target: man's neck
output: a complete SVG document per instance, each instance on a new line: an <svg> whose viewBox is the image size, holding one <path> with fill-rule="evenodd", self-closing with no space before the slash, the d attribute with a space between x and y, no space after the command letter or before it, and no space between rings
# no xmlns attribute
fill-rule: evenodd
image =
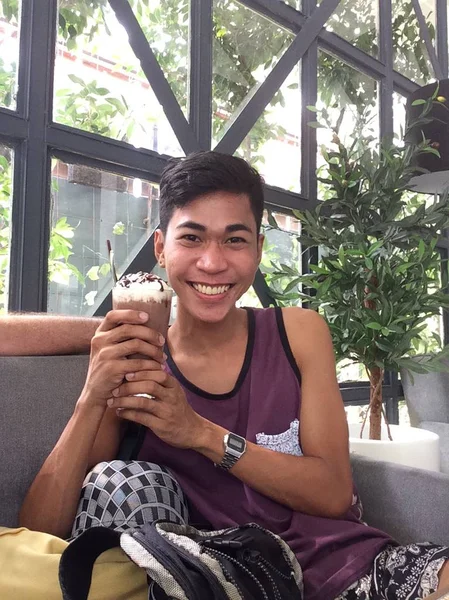
<svg viewBox="0 0 449 600"><path fill-rule="evenodd" d="M170 349L177 353L182 353L209 354L229 345L238 336L247 329L247 316L246 311L235 307L228 314L224 320L218 323L207 323L194 319L180 308L178 312L176 320L170 329L169 334L169 339Z"/></svg>

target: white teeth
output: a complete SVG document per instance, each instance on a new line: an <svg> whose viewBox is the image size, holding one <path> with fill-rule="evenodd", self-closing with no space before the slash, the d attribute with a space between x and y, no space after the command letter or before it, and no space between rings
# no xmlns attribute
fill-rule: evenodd
<svg viewBox="0 0 449 600"><path fill-rule="evenodd" d="M224 293L230 288L230 285L219 286L215 287L207 286L200 284L192 284L194 288L195 289L201 293L208 295L216 295Z"/></svg>

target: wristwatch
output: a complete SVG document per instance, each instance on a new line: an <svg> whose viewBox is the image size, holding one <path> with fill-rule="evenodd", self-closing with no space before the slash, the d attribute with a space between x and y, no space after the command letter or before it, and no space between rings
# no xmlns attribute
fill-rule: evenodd
<svg viewBox="0 0 449 600"><path fill-rule="evenodd" d="M231 469L246 451L246 442L245 438L230 432L224 436L224 445L225 453L221 463L217 464L220 468L226 471Z"/></svg>

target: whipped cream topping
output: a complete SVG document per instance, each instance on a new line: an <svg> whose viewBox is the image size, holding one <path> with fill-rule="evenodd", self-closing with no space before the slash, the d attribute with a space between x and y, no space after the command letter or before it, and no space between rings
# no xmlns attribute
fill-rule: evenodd
<svg viewBox="0 0 449 600"><path fill-rule="evenodd" d="M151 290L163 292L172 291L170 287L166 282L156 275L140 271L137 273L130 273L125 275L117 282L116 287L136 290L141 289Z"/></svg>

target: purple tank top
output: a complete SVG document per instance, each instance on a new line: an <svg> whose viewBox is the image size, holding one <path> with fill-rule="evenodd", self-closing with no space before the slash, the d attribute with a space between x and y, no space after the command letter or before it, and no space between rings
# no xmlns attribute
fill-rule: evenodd
<svg viewBox="0 0 449 600"><path fill-rule="evenodd" d="M331 519L307 515L290 509L253 490L232 475L214 467L213 462L194 451L174 448L164 443L148 430L137 458L163 464L172 471L190 501L191 509L191 523L199 527L218 529L251 522L256 522L281 536L292 548L303 570L306 600L332 600L354 582L370 570L375 556L392 540L385 534L362 523L359 519L360 509L356 502L345 516L339 519ZM170 356L167 361L168 369L180 382L192 407L205 418L253 442L277 451L300 455L300 441L298 433L298 419L301 403L300 374L288 342L280 307L264 309L248 309L248 342L243 366L233 390L224 394L209 394L195 386L184 377Z"/></svg>

